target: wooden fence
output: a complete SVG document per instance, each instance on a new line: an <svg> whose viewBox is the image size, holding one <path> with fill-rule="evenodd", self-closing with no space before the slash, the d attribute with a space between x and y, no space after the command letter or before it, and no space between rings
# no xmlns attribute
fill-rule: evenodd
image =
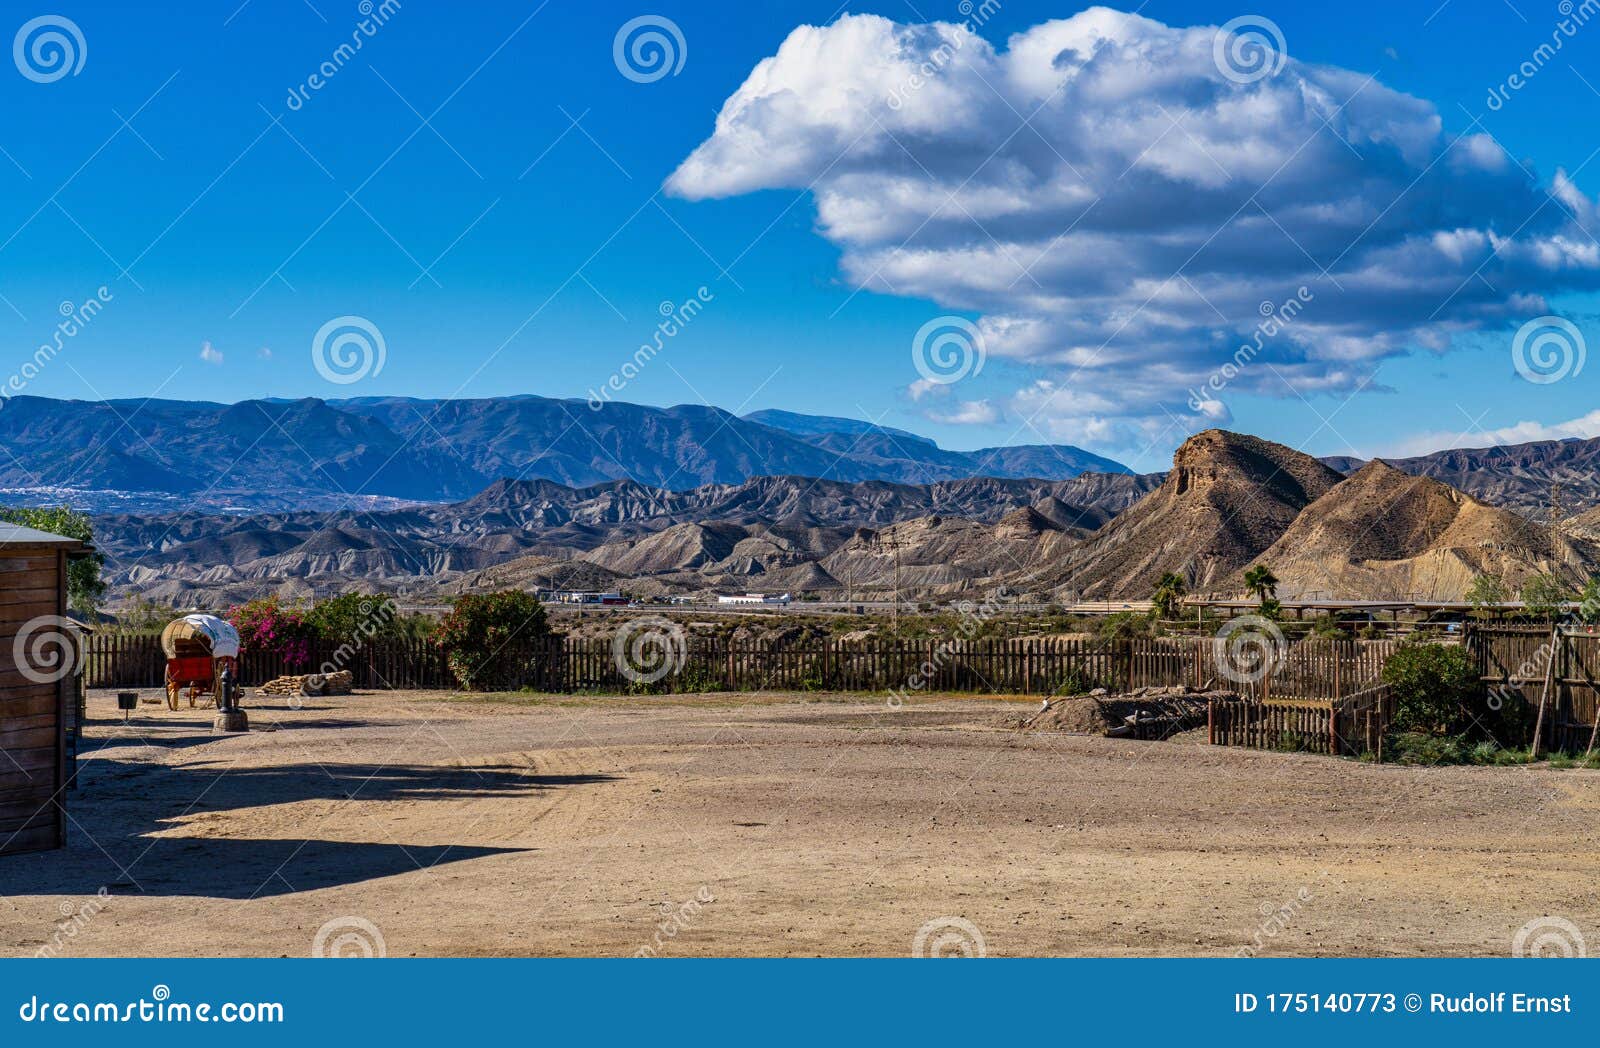
<svg viewBox="0 0 1600 1048"><path fill-rule="evenodd" d="M289 664L281 656L265 652L244 652L239 661L240 684L255 687L278 676L344 669L351 670L355 687L364 689L453 687L457 684L439 650L429 642L388 639L361 645L314 642L305 663ZM156 688L164 686L166 661L157 636L96 634L90 636L86 654L85 681L89 688Z"/></svg>
<svg viewBox="0 0 1600 1048"><path fill-rule="evenodd" d="M1254 700L1282 697L1331 700L1358 691L1376 681L1393 641L1307 640L1289 648L1260 680L1232 680L1229 655L1208 638L1161 638L1118 641L1037 639L981 641L808 640L797 643L737 642L722 638L675 638L659 647L670 659L667 673L643 686L650 663L631 676L607 639L556 637L500 654L499 686L558 692L756 690L971 692L1046 695L1077 694L1101 687L1117 693L1147 686L1181 685L1235 689ZM292 665L270 653L246 652L240 660L241 685L252 687L284 674L349 669L357 689L448 688L457 684L442 653L426 641L376 640L357 645L313 644L306 662ZM85 658L88 687L161 687L164 681L164 658L156 636L92 635Z"/></svg>
<svg viewBox="0 0 1600 1048"><path fill-rule="evenodd" d="M1541 726L1541 746L1558 750L1584 750L1594 742L1597 731L1597 700L1600 696L1600 627L1580 626L1473 625L1468 627L1464 641L1474 658L1485 687L1485 699L1496 712L1511 703L1523 702L1529 711L1537 711L1543 698L1546 707Z"/></svg>
<svg viewBox="0 0 1600 1048"><path fill-rule="evenodd" d="M1210 699L1208 714L1208 737L1211 744L1266 749L1289 750L1350 757L1374 752L1381 760L1383 741L1393 715L1393 704L1387 686L1379 684L1337 699L1270 699L1266 701Z"/></svg>

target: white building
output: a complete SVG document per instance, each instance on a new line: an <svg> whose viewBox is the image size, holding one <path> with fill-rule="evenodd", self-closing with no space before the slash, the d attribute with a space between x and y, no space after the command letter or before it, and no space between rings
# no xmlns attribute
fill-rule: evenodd
<svg viewBox="0 0 1600 1048"><path fill-rule="evenodd" d="M736 595L718 595L718 604L753 605L788 605L792 598L786 593L777 595L753 593L747 593Z"/></svg>

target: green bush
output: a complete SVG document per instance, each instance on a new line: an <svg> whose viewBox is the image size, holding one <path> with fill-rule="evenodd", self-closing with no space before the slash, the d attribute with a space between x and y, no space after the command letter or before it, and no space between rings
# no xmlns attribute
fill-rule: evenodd
<svg viewBox="0 0 1600 1048"><path fill-rule="evenodd" d="M1428 732L1403 732L1391 737L1390 748L1396 763L1412 765L1468 764L1469 755L1462 738L1454 736L1439 735Z"/></svg>
<svg viewBox="0 0 1600 1048"><path fill-rule="evenodd" d="M316 602L304 619L322 640L340 644L361 642L367 640L399 635L398 608L389 596L349 593Z"/></svg>
<svg viewBox="0 0 1600 1048"><path fill-rule="evenodd" d="M1407 644L1389 657L1383 671L1383 680L1392 689L1396 707L1393 727L1397 732L1448 733L1468 719L1468 707L1481 689L1481 682L1475 666L1463 646L1432 643Z"/></svg>
<svg viewBox="0 0 1600 1048"><path fill-rule="evenodd" d="M528 648L544 641L551 633L543 606L533 594L519 590L508 590L484 595L465 595L457 598L451 611L441 619L434 631L433 641L445 652L452 673L464 689L482 690L520 686L529 671Z"/></svg>

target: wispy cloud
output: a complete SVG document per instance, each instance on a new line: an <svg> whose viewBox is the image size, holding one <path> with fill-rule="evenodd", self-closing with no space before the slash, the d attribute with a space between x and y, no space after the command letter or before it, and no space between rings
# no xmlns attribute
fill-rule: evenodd
<svg viewBox="0 0 1600 1048"><path fill-rule="evenodd" d="M1585 439L1600 437L1600 408L1574 419L1555 423L1521 421L1509 426L1477 431L1464 435L1459 432L1434 431L1417 434L1395 441L1383 454L1389 457L1402 457L1461 447L1484 447L1576 438Z"/></svg>
<svg viewBox="0 0 1600 1048"><path fill-rule="evenodd" d="M222 365L224 358L223 353L213 347L212 343L208 340L203 343L199 353L199 359L209 364L216 365Z"/></svg>
<svg viewBox="0 0 1600 1048"><path fill-rule="evenodd" d="M935 422L954 425L979 425L992 424L1002 420L1002 412L987 399L960 402L953 411L945 412L930 410L925 413L926 417Z"/></svg>

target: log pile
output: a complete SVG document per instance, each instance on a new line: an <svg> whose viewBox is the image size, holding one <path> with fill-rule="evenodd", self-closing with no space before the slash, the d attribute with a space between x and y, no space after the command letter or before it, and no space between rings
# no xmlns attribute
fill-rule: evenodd
<svg viewBox="0 0 1600 1048"><path fill-rule="evenodd" d="M326 674L288 675L276 678L260 686L257 690L260 695L297 696L347 695L352 692L353 676L349 670L341 670Z"/></svg>

